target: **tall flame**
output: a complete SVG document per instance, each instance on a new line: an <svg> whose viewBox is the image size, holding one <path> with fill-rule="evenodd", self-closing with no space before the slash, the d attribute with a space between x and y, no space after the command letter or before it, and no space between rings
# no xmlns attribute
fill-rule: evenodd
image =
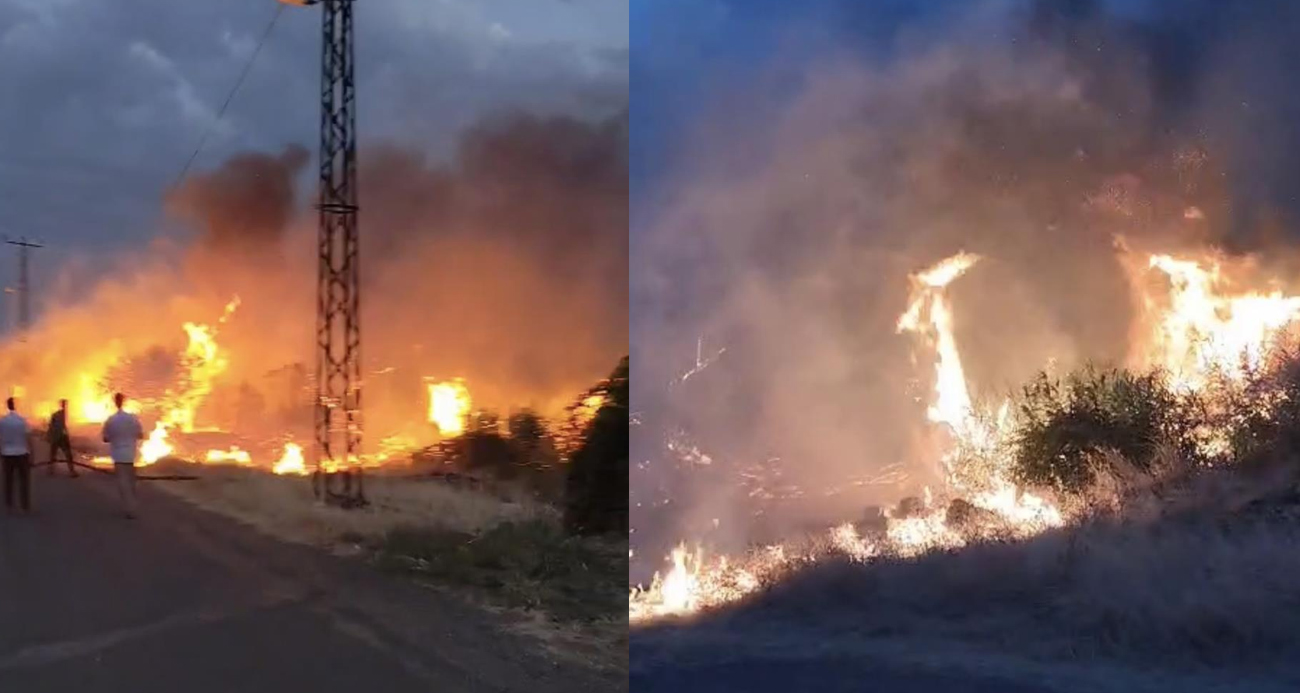
<svg viewBox="0 0 1300 693"><path fill-rule="evenodd" d="M980 261L978 256L963 252L951 257L912 277L913 288L909 306L897 322L897 332L913 332L936 351L935 374L935 399L926 412L931 422L945 424L955 432L966 431L971 420L972 408L963 367L953 331L952 309L945 292L948 285Z"/></svg>
<svg viewBox="0 0 1300 693"><path fill-rule="evenodd" d="M177 427L186 433L194 430L197 410L211 392L214 380L226 369L228 362L220 353L215 337L215 331L206 325L185 322L183 328L189 340L183 361L188 370L187 387L174 397L172 409L163 417L168 426ZM225 319L233 308L228 308Z"/></svg>
<svg viewBox="0 0 1300 693"><path fill-rule="evenodd" d="M1005 468L987 469L977 485L967 487L955 468L959 445L990 453L1009 427L1009 403L1004 403L992 424L982 421L974 410L954 332L953 311L945 290L980 260L978 256L962 252L912 276L912 290L908 305L896 324L897 333L913 333L925 348L933 352L935 378L932 401L927 410L927 421L952 435L941 456L946 474L947 491L962 493L969 504L1001 519L1016 535L1027 535L1064 522L1059 510L1045 500L1019 490L1009 481ZM816 561L817 555L793 556L782 547L771 547L759 556L751 556L741 568L724 559L705 564L700 553L690 553L681 545L670 556L672 567L665 578L656 575L649 588L631 591L628 618L633 622L692 612L744 598L764 582L800 561ZM894 554L912 555L935 548L961 546L967 539L948 524L946 505L936 503L928 487L921 514L889 519L884 538L877 540L861 536L851 523L833 528L823 540L828 550L856 561L868 561L882 553L881 541Z"/></svg>
<svg viewBox="0 0 1300 693"><path fill-rule="evenodd" d="M157 422L148 439L141 445L140 452L141 465L149 465L172 453L173 447L168 441L168 431L162 422Z"/></svg>

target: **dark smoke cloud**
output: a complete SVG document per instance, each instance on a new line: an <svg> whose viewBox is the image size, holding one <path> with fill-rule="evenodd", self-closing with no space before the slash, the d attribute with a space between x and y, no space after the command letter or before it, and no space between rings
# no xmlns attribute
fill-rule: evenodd
<svg viewBox="0 0 1300 693"><path fill-rule="evenodd" d="M516 113L486 121L467 132L449 164L431 164L410 153L390 148L363 162L362 177L365 276L380 295L367 319L371 329L392 330L391 339L380 339L376 359L406 360L399 354L414 341L424 345L420 358L432 374L445 376L466 372L478 395L498 406L555 404L546 399L581 391L584 382L599 377L626 348L628 336L627 112L597 124L569 118L546 118ZM413 314L421 316L421 328L409 335L406 323Z"/></svg>
<svg viewBox="0 0 1300 693"><path fill-rule="evenodd" d="M503 114L476 125L463 135L453 160L447 165L430 164L413 151L387 146L364 159L360 176L367 199L362 223L366 224L367 251L380 259L427 240L464 238L498 244L530 255L556 273L572 277L597 276L607 291L620 292L626 303L627 245L627 112L596 125L567 117L544 118L524 113Z"/></svg>
<svg viewBox="0 0 1300 693"><path fill-rule="evenodd" d="M283 241L289 224L297 213L295 179L309 160L310 154L303 146L291 145L278 155L254 152L236 155L213 171L197 174L187 179L168 199L168 208L179 217L199 227L198 247L202 252L247 255L273 247Z"/></svg>
<svg viewBox="0 0 1300 693"><path fill-rule="evenodd" d="M466 378L477 405L502 411L531 405L553 415L608 371L627 350L627 114L602 122L514 113L483 122L467 132L450 161L429 161L417 149L389 143L363 150L359 169L363 355L369 376L365 401L370 441L394 432L428 432L424 378ZM306 203L315 197L294 189L307 157L300 147L279 154L247 153L236 156L212 172L195 176L173 199L171 208L200 232L189 252L189 280L215 300L243 299L234 320L222 327L220 342L231 344L225 390L262 382L268 371L294 363L313 364L316 214Z"/></svg>
<svg viewBox="0 0 1300 693"><path fill-rule="evenodd" d="M1214 243L1239 252L1270 249L1296 231L1297 160L1284 154L1300 143L1299 99L1287 80L1299 67L1300 6L1282 2L1103 3L1104 2L880 3L732 4L725 44L708 47L728 76L727 85L681 74L664 78L689 93L709 92L702 104L690 104L690 126L659 142L638 142L633 151L670 151L673 158L645 189L658 208L636 214L633 285L636 402L645 423L634 435L634 459L665 462L664 432L684 428L719 465L780 457L786 478L814 491L918 455L929 366L910 362L912 343L893 329L907 301L907 275L963 248L988 258L951 289L968 374L986 397L999 397L1048 362L1121 361L1130 325L1129 289L1112 245L1115 234L1168 251ZM675 520L686 522L727 514L702 474L677 487ZM710 370L669 391L665 384L692 365L699 337L728 350ZM834 519L875 498L869 492L839 501L818 500L811 512ZM673 472L634 481L648 489Z"/></svg>

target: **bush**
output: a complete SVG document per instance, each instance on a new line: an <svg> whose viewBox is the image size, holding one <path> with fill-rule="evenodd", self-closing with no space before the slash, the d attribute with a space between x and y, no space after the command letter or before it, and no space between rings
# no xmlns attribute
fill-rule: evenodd
<svg viewBox="0 0 1300 693"><path fill-rule="evenodd" d="M1087 368L1060 381L1042 374L1024 388L1017 404L1018 421L1012 439L1013 474L1018 482L1068 493L1080 493L1095 479L1094 465L1104 451L1116 452L1139 470L1147 471L1158 445L1168 445L1186 461L1198 458L1196 436L1205 419L1199 398L1171 391L1162 373L1135 374L1124 370Z"/></svg>
<svg viewBox="0 0 1300 693"><path fill-rule="evenodd" d="M553 461L554 455L549 449L549 438L545 424L539 415L532 411L525 409L511 415L507 422L507 429L512 442L527 464L538 465L546 465Z"/></svg>
<svg viewBox="0 0 1300 693"><path fill-rule="evenodd" d="M460 461L463 468L472 472L485 472L498 479L507 480L515 478L520 470L522 463L518 452L507 439L494 432L471 431L457 438L458 451L461 456Z"/></svg>
<svg viewBox="0 0 1300 693"><path fill-rule="evenodd" d="M1243 383L1216 383L1214 398L1214 426L1226 432L1227 448L1224 455L1234 462L1242 462L1277 453L1287 453L1300 449L1300 354L1294 348L1278 346L1260 368L1247 371Z"/></svg>

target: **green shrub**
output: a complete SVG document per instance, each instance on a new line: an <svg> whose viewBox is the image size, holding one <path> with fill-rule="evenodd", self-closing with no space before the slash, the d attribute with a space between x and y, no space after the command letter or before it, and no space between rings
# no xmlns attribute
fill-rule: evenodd
<svg viewBox="0 0 1300 693"><path fill-rule="evenodd" d="M1113 449L1140 470L1148 469L1157 445L1169 444L1188 460L1198 456L1195 436L1205 420L1199 398L1172 391L1162 373L1135 374L1129 371L1088 367L1059 381L1042 374L1024 388L1017 402L1018 418L1012 440L1013 471L1018 482L1070 493L1080 492L1094 480L1094 464L1101 452Z"/></svg>

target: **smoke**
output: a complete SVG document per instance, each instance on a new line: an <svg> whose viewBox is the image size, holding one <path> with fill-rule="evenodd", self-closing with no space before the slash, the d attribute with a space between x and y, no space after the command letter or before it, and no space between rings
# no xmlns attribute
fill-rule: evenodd
<svg viewBox="0 0 1300 693"><path fill-rule="evenodd" d="M364 405L368 445L397 434L415 442L431 442L425 378L466 378L475 406L505 412L527 406L553 417L607 372L627 350L627 203L626 114L602 123L515 113L484 122L467 132L451 161L429 161L415 148L392 143L364 148L359 161ZM66 304L51 303L23 342L5 345L0 375L24 388L34 407L69 396L74 410L94 389L84 383L128 376L135 392L163 388L151 374L172 374L158 354L180 355L186 346L185 321L211 326L223 367L197 417L200 425L242 426L241 435L307 437L311 423L305 380L314 368L317 221L312 192L298 189L309 156L295 145L278 153L242 152L212 170L195 174L167 200L167 210L195 232L188 243L167 239L125 255L89 295L62 297ZM238 298L232 313L222 322L226 306Z"/></svg>
<svg viewBox="0 0 1300 693"><path fill-rule="evenodd" d="M661 74L657 93L708 91L710 97L674 118L691 124L670 139L635 146L673 152L644 188L658 208L635 214L632 282L638 383L635 406L645 424L633 435L634 459L650 463L633 488L647 507L651 488L674 493L672 527L655 530L694 536L707 518L751 527L750 507L719 499L737 480L716 470L777 457L783 482L804 491L780 511L782 523L850 518L899 489L864 486L856 493L825 497L822 491L897 464L924 458L922 422L930 365L912 361L912 343L893 328L906 303L909 274L964 248L987 259L952 286L957 336L977 396L1000 397L1047 363L1120 362L1126 354L1131 315L1130 294L1112 239L1173 250L1216 245L1233 252L1273 251L1295 230L1297 163L1283 154L1300 142L1299 98L1284 83L1300 62L1294 42L1300 9L1284 2L1143 4L1076 2L882 3L734 6L725 42L701 48L726 77L705 90L683 74ZM713 461L706 475L664 452L664 435L684 431ZM666 384L693 366L699 339L726 352L709 369L670 389Z"/></svg>
<svg viewBox="0 0 1300 693"><path fill-rule="evenodd" d="M427 375L441 378L466 377L475 400L495 408L532 406L553 414L606 373L627 346L627 131L625 114L601 123L513 114L483 123L467 132L450 166L430 165L411 153L389 148L363 164L361 175L367 201L360 220L367 237L362 256L370 307L366 314L367 348L377 364L418 362Z"/></svg>
<svg viewBox="0 0 1300 693"><path fill-rule="evenodd" d="M283 240L289 223L296 211L294 179L308 161L309 153L300 145L291 145L277 156L261 153L244 153L236 155L211 172L198 174L188 179L169 199L170 207L176 216L199 227L200 231L197 248L200 252L218 254L235 252L256 258L254 250L276 245Z"/></svg>

